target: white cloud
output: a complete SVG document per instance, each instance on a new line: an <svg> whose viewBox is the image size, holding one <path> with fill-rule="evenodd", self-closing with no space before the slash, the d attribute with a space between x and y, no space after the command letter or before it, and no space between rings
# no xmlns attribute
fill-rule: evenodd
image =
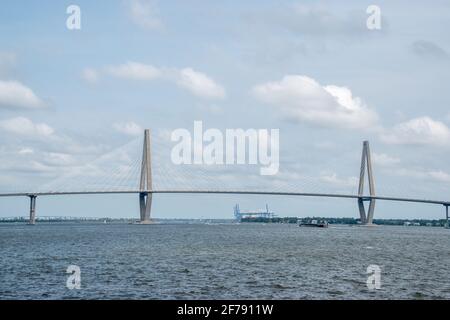
<svg viewBox="0 0 450 320"><path fill-rule="evenodd" d="M358 185L358 179L357 177L353 177L341 178L335 173L328 174L324 173L322 173L321 177L320 175L320 180L327 183L342 187L354 187Z"/></svg>
<svg viewBox="0 0 450 320"><path fill-rule="evenodd" d="M34 152L35 151L31 148L22 148L17 152L21 155L33 154Z"/></svg>
<svg viewBox="0 0 450 320"><path fill-rule="evenodd" d="M186 89L196 96L207 98L225 98L225 89L205 74L194 70L191 68L185 68L178 71L178 75L176 81L178 85Z"/></svg>
<svg viewBox="0 0 450 320"><path fill-rule="evenodd" d="M426 170L422 168L399 168L398 170L392 171L392 174L400 176L413 178L425 181L432 181L439 182L450 183L450 174L444 171L440 170Z"/></svg>
<svg viewBox="0 0 450 320"><path fill-rule="evenodd" d="M327 86L322 86L316 81L310 77L299 75L287 75L280 81L270 82L258 85L253 88L253 94L261 101L276 106L287 119L302 122L306 122L323 126L360 129L365 128L372 128L377 124L378 118L376 112L367 107L360 98L354 97L348 88L331 85Z"/></svg>
<svg viewBox="0 0 450 320"><path fill-rule="evenodd" d="M84 178L99 168L102 173L102 177L109 177L112 171L117 172L119 161L128 164L134 159L126 155L134 155L134 151L141 147L137 140L115 149L115 143L110 144L91 136L79 135L73 137L61 135L56 132L50 134L53 130L46 125L32 122L25 118L8 119L0 120L0 135L2 142L0 146L1 159L0 164L0 175L12 176L10 182L2 177L0 184L0 189L6 192L16 189L25 192L40 190L51 190L50 186L63 187L67 183L71 184L76 189L84 186L86 182ZM98 179L87 179L90 186L94 186ZM78 180L73 183L71 179L64 179L67 175ZM121 176L126 176L122 167L120 172ZM32 147L23 144L32 141ZM79 171L78 177L72 174Z"/></svg>
<svg viewBox="0 0 450 320"><path fill-rule="evenodd" d="M54 167L63 166L68 166L76 164L74 157L71 155L66 153L52 152L47 152L43 154L43 156L42 160L46 165Z"/></svg>
<svg viewBox="0 0 450 320"><path fill-rule="evenodd" d="M106 68L107 73L113 76L120 78L136 80L152 80L161 76L161 71L153 66L135 62L130 62L130 61L126 63L118 66L110 66Z"/></svg>
<svg viewBox="0 0 450 320"><path fill-rule="evenodd" d="M0 107L19 108L29 108L31 109L44 107L44 104L42 100L36 96L32 90L21 83L17 81L4 81L0 80Z"/></svg>
<svg viewBox="0 0 450 320"><path fill-rule="evenodd" d="M428 175L435 180L442 182L450 182L450 174L447 173L443 171L431 171L427 173L429 174Z"/></svg>
<svg viewBox="0 0 450 320"><path fill-rule="evenodd" d="M152 0L130 0L129 3L129 11L132 21L141 27L151 30L152 29L157 29L161 28L163 24L159 17L159 11L157 7L156 2Z"/></svg>
<svg viewBox="0 0 450 320"><path fill-rule="evenodd" d="M121 123L117 123L112 126L117 130L117 131L127 135L136 136L142 135L144 130L143 128L134 122L129 122Z"/></svg>
<svg viewBox="0 0 450 320"><path fill-rule="evenodd" d="M15 170L20 171L26 171L34 173L50 173L55 171L55 167L49 166L37 160L32 160L23 165L22 163L22 167L18 166Z"/></svg>
<svg viewBox="0 0 450 320"><path fill-rule="evenodd" d="M26 136L37 136L48 137L53 135L54 129L44 123L34 123L27 118L21 117L14 118L0 121L0 129L14 134Z"/></svg>
<svg viewBox="0 0 450 320"><path fill-rule="evenodd" d="M99 78L99 74L98 73L95 69L89 68L85 68L82 72L81 77L87 82L92 84L98 82Z"/></svg>
<svg viewBox="0 0 450 320"><path fill-rule="evenodd" d="M34 152L34 150L30 148L21 148L18 153L21 155L33 154Z"/></svg>
<svg viewBox="0 0 450 320"><path fill-rule="evenodd" d="M433 120L429 117L419 117L399 124L390 129L387 130L381 134L381 139L385 142L391 144L420 145L435 145L439 146L448 145L450 142L450 129L442 122Z"/></svg>
<svg viewBox="0 0 450 320"><path fill-rule="evenodd" d="M129 61L124 64L113 66L108 66L102 71L111 76L128 80L137 80L148 81L157 79L161 79L173 83L182 88L185 89L195 96L207 99L221 99L225 98L226 94L224 87L219 84L206 74L195 70L189 67L181 69L173 68L160 68L147 64ZM92 69L85 69L83 73L85 79L92 82L97 80L99 76L99 72Z"/></svg>
<svg viewBox="0 0 450 320"><path fill-rule="evenodd" d="M395 165L400 163L400 159L396 157L393 157L383 153L379 154L377 153L373 153L372 155L372 159L374 163L374 164L382 166L390 166Z"/></svg>

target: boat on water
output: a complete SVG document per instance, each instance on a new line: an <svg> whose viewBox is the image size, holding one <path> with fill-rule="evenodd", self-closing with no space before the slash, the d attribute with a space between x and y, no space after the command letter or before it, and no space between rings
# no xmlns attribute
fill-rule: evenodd
<svg viewBox="0 0 450 320"><path fill-rule="evenodd" d="M299 225L299 227L311 227L324 228L328 228L328 223L326 220L308 219L306 220L300 220Z"/></svg>

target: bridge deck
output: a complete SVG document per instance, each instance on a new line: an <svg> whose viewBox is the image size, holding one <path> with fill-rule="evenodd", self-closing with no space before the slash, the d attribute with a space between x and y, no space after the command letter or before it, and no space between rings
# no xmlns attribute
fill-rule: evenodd
<svg viewBox="0 0 450 320"><path fill-rule="evenodd" d="M361 196L350 194L339 194L317 193L287 192L255 191L221 190L142 190L112 190L110 191L87 191L65 192L47 192L25 193L8 193L0 194L0 197L38 196L69 195L79 195L102 194L137 194L141 193L164 194L229 194L266 195L298 196L313 197L344 198L357 199L362 198L365 200L384 200L388 201L411 202L420 203L437 204L446 206L450 206L450 201L408 198L380 196Z"/></svg>

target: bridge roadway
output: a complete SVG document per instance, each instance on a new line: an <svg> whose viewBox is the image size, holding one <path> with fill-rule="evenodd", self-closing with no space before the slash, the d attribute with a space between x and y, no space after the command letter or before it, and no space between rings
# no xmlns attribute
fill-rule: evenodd
<svg viewBox="0 0 450 320"><path fill-rule="evenodd" d="M436 200L410 198L379 196L362 196L350 194L311 193L293 192L252 191L225 190L113 190L109 191L85 191L63 192L52 192L18 193L8 193L0 194L0 197L41 196L66 195L79 195L102 194L140 194L144 193L153 194L230 194L237 195L241 194L246 195L270 195L293 196L316 197L341 198L372 200L380 200L406 202L434 204L443 205L447 207L450 206L450 201Z"/></svg>

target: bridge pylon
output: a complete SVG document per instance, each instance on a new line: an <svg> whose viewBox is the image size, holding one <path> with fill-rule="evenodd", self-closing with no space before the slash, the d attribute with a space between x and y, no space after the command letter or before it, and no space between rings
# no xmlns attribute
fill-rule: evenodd
<svg viewBox="0 0 450 320"><path fill-rule="evenodd" d="M29 221L29 225L33 225L35 224L36 214L36 200L37 196L35 195L29 195L30 201L30 210Z"/></svg>
<svg viewBox="0 0 450 320"><path fill-rule="evenodd" d="M375 199L371 198L375 196L375 191L373 173L372 166L370 149L368 141L364 141L363 144L360 173L358 195L358 204L360 215L361 224L366 225L372 225L373 221L374 212L375 206ZM367 168L367 172L369 188L369 197L364 197L364 186L366 166ZM369 206L367 214L364 204L365 200L369 202Z"/></svg>
<svg viewBox="0 0 450 320"><path fill-rule="evenodd" d="M152 194L152 180L151 157L151 137L150 130L146 129L144 132L144 136L143 151L141 167L140 190L139 196L140 214L140 223L147 224L151 222L151 216Z"/></svg>

